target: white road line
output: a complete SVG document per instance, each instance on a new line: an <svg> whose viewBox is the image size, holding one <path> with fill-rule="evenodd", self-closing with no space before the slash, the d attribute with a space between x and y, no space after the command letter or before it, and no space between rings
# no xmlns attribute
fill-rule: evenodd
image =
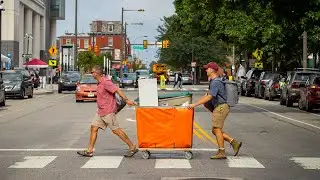
<svg viewBox="0 0 320 180"><path fill-rule="evenodd" d="M9 168L43 168L55 159L58 156L28 156L24 157L25 161L21 162L17 162L13 165L9 166Z"/></svg>
<svg viewBox="0 0 320 180"><path fill-rule="evenodd" d="M255 158L251 157L235 157L229 156L231 157L227 157L227 163L229 167L234 168L265 168L262 164L258 162Z"/></svg>
<svg viewBox="0 0 320 180"><path fill-rule="evenodd" d="M85 165L84 165L80 168L118 168L123 158L123 156L95 156L91 158L90 159Z"/></svg>
<svg viewBox="0 0 320 180"><path fill-rule="evenodd" d="M244 104L246 105L254 107L265 111L278 116L286 119L292 121L300 123L306 125L313 127L320 130L320 127L314 125L301 121L291 118L284 116L274 112L268 110L254 105L248 104Z"/></svg>
<svg viewBox="0 0 320 180"><path fill-rule="evenodd" d="M293 160L296 163L303 167L305 169L320 169L320 158L310 157L294 157L289 160Z"/></svg>
<svg viewBox="0 0 320 180"><path fill-rule="evenodd" d="M156 161L155 168L158 169L170 169L172 168L177 169L175 168L184 169L190 169L191 167L190 162L189 164L189 160L183 159L156 159Z"/></svg>
<svg viewBox="0 0 320 180"><path fill-rule="evenodd" d="M134 119L128 118L125 120L132 122L136 122L136 120Z"/></svg>
<svg viewBox="0 0 320 180"><path fill-rule="evenodd" d="M80 151L85 149L87 148L54 148L50 149L0 149L0 152L51 152L68 151ZM185 149L181 149L175 148L177 149L163 149L164 152L165 151L172 151L170 150L176 151L174 150L179 151L187 150L194 151L207 151L211 152L218 151L218 149L202 148L195 148ZM153 149L156 151L161 151L162 149ZM141 150L144 148L138 148Z"/></svg>

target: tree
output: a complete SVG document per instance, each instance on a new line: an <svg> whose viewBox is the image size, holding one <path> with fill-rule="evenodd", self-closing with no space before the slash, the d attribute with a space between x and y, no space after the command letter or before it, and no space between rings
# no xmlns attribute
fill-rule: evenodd
<svg viewBox="0 0 320 180"><path fill-rule="evenodd" d="M110 53L103 53L98 56L97 56L91 51L87 52L80 52L78 56L78 65L81 69L83 71L87 73L89 73L93 67L93 66L98 65L99 65L103 66L104 62L104 56L106 56L106 58L112 59L112 57Z"/></svg>

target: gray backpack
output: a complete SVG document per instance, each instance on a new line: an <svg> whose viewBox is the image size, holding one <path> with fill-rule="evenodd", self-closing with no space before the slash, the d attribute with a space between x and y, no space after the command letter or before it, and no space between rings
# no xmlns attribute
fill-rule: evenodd
<svg viewBox="0 0 320 180"><path fill-rule="evenodd" d="M219 96L226 101L229 106L234 107L237 103L238 105L239 98L238 87L236 82L227 80L216 80L219 81L224 84L226 92L227 99L225 99L220 95L218 93L218 97Z"/></svg>

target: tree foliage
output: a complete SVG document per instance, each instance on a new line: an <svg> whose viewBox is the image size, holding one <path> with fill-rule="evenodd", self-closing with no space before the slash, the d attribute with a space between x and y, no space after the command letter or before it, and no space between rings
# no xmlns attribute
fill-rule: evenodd
<svg viewBox="0 0 320 180"><path fill-rule="evenodd" d="M226 50L235 45L238 60L251 58L252 52L258 48L264 51L263 61L266 65L279 62L283 65L283 69L295 67L301 65L302 55L302 34L305 30L308 34L308 44L309 54L315 54L319 53L320 47L319 40L320 36L320 0L314 0L252 0L175 0L174 4L176 12L173 16L163 18L163 25L158 27L159 36L157 40L169 39L171 44L169 49L161 49L160 53L160 61L166 63L179 67L188 65L191 60L193 50L195 59L201 64L213 60L219 62L224 62L226 55L230 55L230 51Z"/></svg>
<svg viewBox="0 0 320 180"><path fill-rule="evenodd" d="M103 66L104 62L104 56L106 56L106 58L112 59L112 57L110 53L102 53L98 56L96 56L93 52L89 51L85 51L87 52L80 52L78 56L78 61L77 63L81 70L88 73L89 72L90 72L94 65L99 65Z"/></svg>

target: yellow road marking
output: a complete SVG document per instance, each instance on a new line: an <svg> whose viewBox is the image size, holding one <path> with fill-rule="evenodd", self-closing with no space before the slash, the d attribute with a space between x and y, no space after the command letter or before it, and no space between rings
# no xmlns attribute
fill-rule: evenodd
<svg viewBox="0 0 320 180"><path fill-rule="evenodd" d="M200 139L205 142L207 142L207 140L195 129L193 129L193 133Z"/></svg>
<svg viewBox="0 0 320 180"><path fill-rule="evenodd" d="M206 132L195 122L194 121L194 125L200 132L201 133L214 144L217 145L218 145L216 140L214 139Z"/></svg>

